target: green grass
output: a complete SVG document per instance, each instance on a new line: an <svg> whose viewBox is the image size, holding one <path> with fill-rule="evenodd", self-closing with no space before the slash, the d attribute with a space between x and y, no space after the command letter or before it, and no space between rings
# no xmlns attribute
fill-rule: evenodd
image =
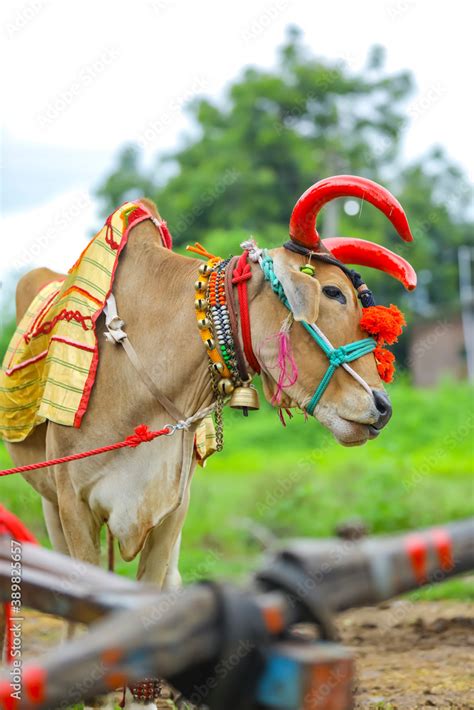
<svg viewBox="0 0 474 710"><path fill-rule="evenodd" d="M257 564L262 550L249 528L256 524L275 537L332 535L337 524L354 517L363 518L371 533L395 532L472 516L474 499L473 470L473 391L464 383L445 382L436 389L426 390L415 389L402 381L390 388L394 411L392 421L378 439L360 448L341 448L319 424L297 415L283 429L275 412L266 407L246 418L228 409L225 415L225 451L211 458L204 470L198 469L194 477L190 510L184 530L181 569L186 582L203 577L240 578ZM0 480L0 500L24 520L46 545L47 541L41 517L39 498L19 476L11 476ZM473 591L465 579L456 579L418 593L416 598L473 598ZM137 562L117 566L120 572L133 575ZM7 466L8 458L3 447L0 451L0 464Z"/></svg>

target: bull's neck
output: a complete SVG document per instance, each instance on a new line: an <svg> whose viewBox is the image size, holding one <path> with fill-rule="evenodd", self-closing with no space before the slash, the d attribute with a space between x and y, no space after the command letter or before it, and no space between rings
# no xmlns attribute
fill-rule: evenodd
<svg viewBox="0 0 474 710"><path fill-rule="evenodd" d="M120 316L125 320L127 334L147 372L157 386L184 415L189 416L212 401L207 357L197 329L194 304L195 291L194 284L198 275L199 260L182 256L156 246L154 234L147 234L147 228L136 228L138 238L130 240L122 256L114 286ZM150 406L154 404L146 390L138 386L136 391ZM130 362L123 366L133 368Z"/></svg>
<svg viewBox="0 0 474 710"><path fill-rule="evenodd" d="M180 255L157 246L155 228L146 222L136 228L121 259L114 289L121 317L125 320L127 333L147 372L159 388L184 415L189 416L210 403L214 399L209 368L209 359L198 330L195 305L196 295L195 284L198 279L201 260ZM252 264L252 277L248 283L248 294L251 330L257 352L266 332L261 316L262 312L268 311L263 276L257 265ZM151 398L142 387L137 389L148 402ZM234 335L242 343L239 327ZM130 362L125 367L133 368ZM273 313L267 316L272 320Z"/></svg>

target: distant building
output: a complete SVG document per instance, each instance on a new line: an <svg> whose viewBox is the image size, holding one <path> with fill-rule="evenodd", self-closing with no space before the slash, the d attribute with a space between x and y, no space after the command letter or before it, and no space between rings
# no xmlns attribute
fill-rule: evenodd
<svg viewBox="0 0 474 710"><path fill-rule="evenodd" d="M434 386L444 376L448 375L456 379L467 379L467 372L466 353L463 328L461 315L450 315L435 319L420 319L412 324L408 355L408 363L415 386L427 387Z"/></svg>

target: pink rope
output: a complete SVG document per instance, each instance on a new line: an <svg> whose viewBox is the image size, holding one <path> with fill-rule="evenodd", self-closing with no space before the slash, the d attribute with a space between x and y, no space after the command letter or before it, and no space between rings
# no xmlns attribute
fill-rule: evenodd
<svg viewBox="0 0 474 710"><path fill-rule="evenodd" d="M276 391L272 398L272 404L281 404L282 396L285 387L294 385L298 377L298 369L292 351L289 334L287 330L281 330L276 336L278 339L278 357L277 362L279 373Z"/></svg>

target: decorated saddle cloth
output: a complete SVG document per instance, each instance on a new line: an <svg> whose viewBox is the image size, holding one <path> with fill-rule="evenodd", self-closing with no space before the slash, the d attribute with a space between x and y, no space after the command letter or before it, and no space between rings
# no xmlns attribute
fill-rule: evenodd
<svg viewBox="0 0 474 710"><path fill-rule="evenodd" d="M23 441L35 427L47 420L64 425L79 427L86 412L98 365L98 348L95 324L111 291L119 257L126 244L131 228L146 219L152 219L160 231L163 246L171 249L171 239L165 223L153 216L144 203L127 202L110 215L104 226L90 242L64 279L46 284L35 297L18 326L5 356L0 377L0 437L9 442ZM196 434L196 446L199 457L205 458L209 442L211 422L204 422ZM138 423L131 422L131 428Z"/></svg>
<svg viewBox="0 0 474 710"><path fill-rule="evenodd" d="M95 323L103 309L111 289L119 256L126 243L130 229L141 221L153 217L140 203L126 203L108 218L103 228L89 243L64 280L56 281L45 285L32 302L18 326L5 356L0 377L0 435L7 441L16 442L24 440L35 426L47 420L69 426L79 426L86 411L98 363L98 350Z"/></svg>

